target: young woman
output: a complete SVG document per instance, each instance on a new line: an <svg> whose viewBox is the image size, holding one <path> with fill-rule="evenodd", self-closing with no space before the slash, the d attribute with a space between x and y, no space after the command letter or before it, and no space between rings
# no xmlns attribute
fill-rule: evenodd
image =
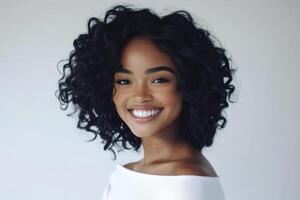
<svg viewBox="0 0 300 200"><path fill-rule="evenodd" d="M185 11L179 11L160 17L150 9L135 9L122 5L118 5L107 11L103 21L97 18L91 18L88 23L88 33L80 35L74 42L74 49L71 53L67 63L63 67L63 76L59 81L58 97L65 111L71 102L79 112L78 128L87 130L95 134L94 140L99 135L104 144L104 150L110 149L116 157L113 147L133 148L136 152L143 146L144 155L141 160L123 165L118 164L112 173L103 195L103 200L129 199L133 200L140 199L146 200L150 199L195 200L220 200L225 199L219 178L213 167L202 153L203 147L212 145L217 128L225 128L226 119L221 112L227 107L235 87L231 84L234 71L231 67L230 60L225 53L225 49L217 46L212 36L208 31L197 26L190 14Z"/></svg>

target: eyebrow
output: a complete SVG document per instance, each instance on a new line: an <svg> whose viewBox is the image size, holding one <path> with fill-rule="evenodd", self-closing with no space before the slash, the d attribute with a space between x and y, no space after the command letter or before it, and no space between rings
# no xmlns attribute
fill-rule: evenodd
<svg viewBox="0 0 300 200"><path fill-rule="evenodd" d="M158 67L154 67L146 70L145 74L149 74L154 73L161 71L168 71L172 73L172 74L176 74L175 73L171 68L164 66L156 66ZM122 69L118 69L115 73L119 73L134 74L131 71L124 68L120 68Z"/></svg>

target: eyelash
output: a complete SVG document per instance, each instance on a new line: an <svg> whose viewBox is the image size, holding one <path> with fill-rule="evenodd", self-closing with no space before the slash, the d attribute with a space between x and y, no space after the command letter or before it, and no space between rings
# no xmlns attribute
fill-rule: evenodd
<svg viewBox="0 0 300 200"><path fill-rule="evenodd" d="M127 81L128 84L129 81L125 79L123 79L115 81L116 84L123 85L127 85L125 84L121 84L122 81ZM157 78L159 79L155 79L154 81L159 80L164 80L161 82L158 83L166 83L170 81L167 79L161 78Z"/></svg>

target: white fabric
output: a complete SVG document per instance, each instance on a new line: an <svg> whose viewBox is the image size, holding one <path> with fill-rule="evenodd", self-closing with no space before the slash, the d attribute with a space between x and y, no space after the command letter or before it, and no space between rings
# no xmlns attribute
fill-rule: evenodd
<svg viewBox="0 0 300 200"><path fill-rule="evenodd" d="M177 175L173 176L161 175L155 175L138 172L128 169L118 163L110 175L108 183L104 190L102 200L225 200L225 196L221 185L219 177L214 177L190 175Z"/></svg>

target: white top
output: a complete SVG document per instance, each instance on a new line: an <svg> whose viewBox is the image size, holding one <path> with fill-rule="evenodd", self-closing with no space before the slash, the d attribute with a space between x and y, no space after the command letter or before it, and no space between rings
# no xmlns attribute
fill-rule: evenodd
<svg viewBox="0 0 300 200"><path fill-rule="evenodd" d="M102 200L225 200L224 194L219 177L215 177L191 175L175 175L171 176L167 175L155 175L138 172L128 169L118 163L110 175L108 183L105 188Z"/></svg>

